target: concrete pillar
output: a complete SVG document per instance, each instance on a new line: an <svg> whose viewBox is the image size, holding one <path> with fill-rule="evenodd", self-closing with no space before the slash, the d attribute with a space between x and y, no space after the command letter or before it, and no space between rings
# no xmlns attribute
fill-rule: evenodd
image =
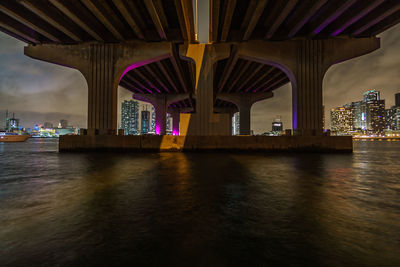
<svg viewBox="0 0 400 267"><path fill-rule="evenodd" d="M173 122L172 129L172 130L173 135L179 135L180 129L179 130L180 122L180 114L179 110L173 110L171 113Z"/></svg>
<svg viewBox="0 0 400 267"><path fill-rule="evenodd" d="M297 65L297 71L295 76L296 80L296 85L292 92L292 103L293 127L297 135L322 135L323 129L322 120L323 114L322 81L326 70L323 64L323 40L303 40L298 42Z"/></svg>
<svg viewBox="0 0 400 267"><path fill-rule="evenodd" d="M240 131L240 135L250 135L251 126L250 125L251 113L251 109L252 103L251 103L247 101L241 101L240 105L239 106L239 111Z"/></svg>
<svg viewBox="0 0 400 267"><path fill-rule="evenodd" d="M161 135L166 135L166 116L168 107L171 103L178 102L189 97L189 94L173 94L169 95L165 94L153 94L155 95L147 94L134 94L133 97L134 99L150 103L154 106L156 115L155 129L155 133ZM178 121L178 135L179 133L179 119ZM174 123L175 123L176 119L173 119ZM178 113L179 118L179 110Z"/></svg>
<svg viewBox="0 0 400 267"><path fill-rule="evenodd" d="M260 92L258 93L223 93L217 94L217 98L233 103L236 105L239 111L240 129L240 135L250 135L251 127L250 123L251 117L251 108L253 104L259 101L267 99L273 97L273 92Z"/></svg>

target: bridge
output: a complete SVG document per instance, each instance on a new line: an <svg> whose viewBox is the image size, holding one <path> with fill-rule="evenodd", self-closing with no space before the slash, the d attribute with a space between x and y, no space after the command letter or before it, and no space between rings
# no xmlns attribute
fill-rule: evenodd
<svg viewBox="0 0 400 267"><path fill-rule="evenodd" d="M210 0L209 44L198 43L195 38L193 7L191 0L137 0L133 1L115 0L11 0L0 2L0 30L26 43L25 54L36 59L73 68L81 72L88 83L88 135L115 135L117 131L117 89L119 85L131 91L134 98L154 104L156 112L156 133L164 136L166 112L170 112L174 119L174 134L198 136L231 135L231 118L236 111L240 112L240 133L247 136L250 132L250 109L255 102L273 97L273 92L289 82L292 87L293 130L296 136L322 136L322 84L325 73L333 65L374 51L380 47L380 41L377 35L400 22L400 3L395 0L287 0L278 1L258 0L241 1L235 0Z"/></svg>

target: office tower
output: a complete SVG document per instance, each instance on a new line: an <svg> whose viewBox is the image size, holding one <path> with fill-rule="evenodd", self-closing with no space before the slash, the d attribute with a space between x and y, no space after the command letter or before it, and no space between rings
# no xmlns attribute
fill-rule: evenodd
<svg viewBox="0 0 400 267"><path fill-rule="evenodd" d="M331 130L335 132L339 135L348 134L352 131L353 131L353 109L349 106L345 106L341 107L338 107L334 109L331 110Z"/></svg>
<svg viewBox="0 0 400 267"><path fill-rule="evenodd" d="M368 91L364 93L363 94L363 102L375 101L380 100L380 92L375 90L371 90L369 91Z"/></svg>
<svg viewBox="0 0 400 267"><path fill-rule="evenodd" d="M283 131L283 125L280 117L276 118L272 123L272 131L275 132L279 132Z"/></svg>
<svg viewBox="0 0 400 267"><path fill-rule="evenodd" d="M151 112L151 121L150 132L155 133L155 122L156 116L155 109L156 108L152 107Z"/></svg>
<svg viewBox="0 0 400 267"><path fill-rule="evenodd" d="M387 109L385 112L386 112L386 129L391 130L400 130L400 106L398 107L392 107L391 109Z"/></svg>
<svg viewBox="0 0 400 267"><path fill-rule="evenodd" d="M240 116L239 112L238 112L234 114L233 119L233 129L234 127L233 135L239 135L240 133Z"/></svg>
<svg viewBox="0 0 400 267"><path fill-rule="evenodd" d="M367 105L365 102L361 101L357 102L352 102L351 107L352 105L353 113L353 129L357 131L363 131L367 130L367 117L366 119L367 113Z"/></svg>
<svg viewBox="0 0 400 267"><path fill-rule="evenodd" d="M144 134L149 133L150 129L150 111L144 110L142 110L141 113L141 133Z"/></svg>
<svg viewBox="0 0 400 267"><path fill-rule="evenodd" d="M166 129L167 133L172 133L172 117L170 113L167 113L166 116Z"/></svg>
<svg viewBox="0 0 400 267"><path fill-rule="evenodd" d="M395 105L396 107L400 107L400 93L396 93L395 96Z"/></svg>
<svg viewBox="0 0 400 267"><path fill-rule="evenodd" d="M124 131L125 135L133 135L138 134L139 122L139 104L137 101L131 100L124 100L122 104L121 117L121 128L125 130Z"/></svg>

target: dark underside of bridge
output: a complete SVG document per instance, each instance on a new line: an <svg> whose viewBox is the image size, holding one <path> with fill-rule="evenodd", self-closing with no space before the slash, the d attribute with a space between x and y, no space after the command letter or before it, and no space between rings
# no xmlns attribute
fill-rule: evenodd
<svg viewBox="0 0 400 267"><path fill-rule="evenodd" d="M344 60L371 52L366 47L374 47L375 36L400 22L400 0L210 0L209 47L225 47L224 55L203 70L212 71L199 79L197 61L179 49L191 46L201 47L195 39L193 1L189 0L0 0L0 30L28 44L31 51L31 57L47 61L40 55L35 57L35 51L47 51L48 46L71 49L100 45L108 48L112 46L119 51L116 44L125 48L132 44L142 43L147 47L158 43L171 45L171 50L168 55L129 71L120 80L120 85L145 99L150 95L160 99L169 99L167 110L180 113L194 113L183 116L197 118L199 132L205 132L218 119L234 112L244 113L244 99L252 99L253 103L273 96L273 91L292 81L296 81L296 95L303 94L304 103L299 100L296 108L312 103L313 107L298 111L303 117L298 133L302 134L301 130L316 130L322 133L321 100L311 99L307 90L317 90L321 88L301 88L305 83L297 79L307 79L312 70L318 70L318 62L310 60L309 65L313 67L305 72L307 76L298 77L280 65L246 55L248 47L257 44L261 47L275 47L278 55L290 50L276 48L282 44L296 45L295 53L290 54L290 58L297 63L311 55L317 45L307 46L308 42L333 41L371 39L365 41L366 52L360 53L350 50L353 54ZM146 150L146 146L161 150L209 149L268 150L295 150L309 147L348 151L352 149L351 138L330 138L321 135L311 138L304 136L287 136L275 141L261 137L220 138L216 136L164 136L140 137L96 135L96 131L116 133L116 111L108 112L99 103L106 103L108 107L117 107L106 102L113 98L98 74L85 80L94 79L100 86L89 88L89 92L97 92L89 103L96 106L88 110L88 130L91 136L66 137L62 139L64 149L69 150L102 148L107 149L124 148L125 144L133 150ZM214 113L226 113L209 115L212 104ZM46 60L53 63L63 64L54 60ZM107 97L97 102L99 96ZM300 52L307 56L299 57ZM202 85L200 94L198 84Z"/></svg>

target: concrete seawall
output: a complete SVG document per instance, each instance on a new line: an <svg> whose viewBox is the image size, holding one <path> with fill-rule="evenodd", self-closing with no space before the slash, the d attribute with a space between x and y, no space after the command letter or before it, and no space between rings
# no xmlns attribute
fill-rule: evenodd
<svg viewBox="0 0 400 267"><path fill-rule="evenodd" d="M168 135L162 136L138 136L97 135L93 136L61 136L59 142L59 152L102 151L107 151L158 152L163 151L167 152L192 151L275 151L283 152L288 151L330 152L352 152L353 148L352 143L352 138L345 136L281 136L277 137L263 136L172 136Z"/></svg>

